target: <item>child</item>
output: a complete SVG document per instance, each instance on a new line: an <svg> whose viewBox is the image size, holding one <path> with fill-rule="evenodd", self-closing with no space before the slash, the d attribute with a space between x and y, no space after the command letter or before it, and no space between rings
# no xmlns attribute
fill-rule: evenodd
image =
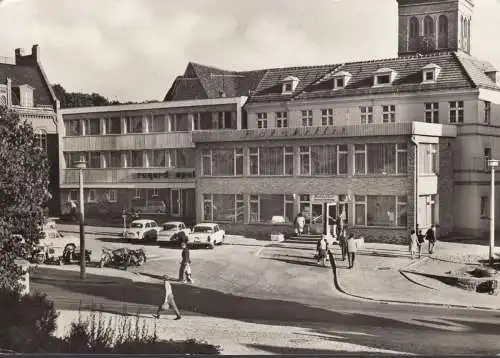
<svg viewBox="0 0 500 358"><path fill-rule="evenodd" d="M169 307L173 310L176 315L176 316L175 320L179 320L181 319L181 315L176 305L174 298L172 289L170 284L168 280L168 276L164 276L163 278L164 282L164 297L163 301L158 308L156 314L153 314L153 317L158 318L160 318L160 312L162 311L166 311Z"/></svg>

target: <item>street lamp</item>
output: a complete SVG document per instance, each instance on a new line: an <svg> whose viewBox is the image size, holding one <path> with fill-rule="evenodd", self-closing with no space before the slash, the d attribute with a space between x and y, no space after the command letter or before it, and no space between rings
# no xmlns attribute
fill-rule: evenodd
<svg viewBox="0 0 500 358"><path fill-rule="evenodd" d="M495 241L495 170L499 165L499 160L489 159L488 161L488 165L491 169L491 183L490 206L490 232L489 255L489 262L490 266L493 266L494 260L494 256L493 258L494 253Z"/></svg>
<svg viewBox="0 0 500 358"><path fill-rule="evenodd" d="M83 182L84 170L86 167L86 162L83 158L74 165L79 169L79 186L80 196L79 194L80 200L80 221L79 225L80 237L80 276L81 280L84 280L86 276L86 265L85 244L84 221L84 191Z"/></svg>

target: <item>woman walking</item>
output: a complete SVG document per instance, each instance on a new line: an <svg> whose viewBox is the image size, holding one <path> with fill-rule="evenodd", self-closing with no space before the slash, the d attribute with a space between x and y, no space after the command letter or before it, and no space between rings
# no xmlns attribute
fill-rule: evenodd
<svg viewBox="0 0 500 358"><path fill-rule="evenodd" d="M412 261L413 260L415 256L418 249L418 238L415 230L411 230L410 238L409 243L409 249L411 257ZM420 259L420 254L419 257Z"/></svg>
<svg viewBox="0 0 500 358"><path fill-rule="evenodd" d="M353 234L351 233L348 238L347 241L347 253L349 266L348 267L349 269L353 268L355 260L355 256L357 251L357 244Z"/></svg>

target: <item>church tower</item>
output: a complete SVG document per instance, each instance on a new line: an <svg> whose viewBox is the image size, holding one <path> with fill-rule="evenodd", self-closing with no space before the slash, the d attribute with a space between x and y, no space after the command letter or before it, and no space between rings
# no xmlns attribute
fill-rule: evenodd
<svg viewBox="0 0 500 358"><path fill-rule="evenodd" d="M398 6L399 26L398 55L400 56L409 54L435 52L433 51L462 51L470 55L470 27L474 4L474 0L398 0Z"/></svg>

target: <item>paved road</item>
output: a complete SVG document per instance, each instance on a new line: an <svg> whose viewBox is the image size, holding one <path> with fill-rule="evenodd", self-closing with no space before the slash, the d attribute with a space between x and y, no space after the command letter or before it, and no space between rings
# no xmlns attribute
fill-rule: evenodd
<svg viewBox="0 0 500 358"><path fill-rule="evenodd" d="M191 254L196 281L194 285L173 284L178 306L188 315L203 315L247 321L309 328L317 334L336 341L339 332L350 343L388 350L421 354L483 354L500 353L500 313L472 310L385 304L355 300L342 295L334 290L331 270L317 266L312 258L313 252L305 246L288 244L284 247L268 247L233 245L219 247L214 250L193 250ZM109 312L152 312L160 295L160 286L156 283L133 283L129 281L114 282L101 278L102 283L84 286L69 273L55 270L35 273L31 287L47 292L60 309L76 309L81 301L86 307L93 302ZM151 276L158 276L166 273L175 277L179 261L180 250L159 248L151 246L146 248L158 258L135 270ZM99 248L104 245L121 245L108 237L88 235L89 247ZM279 347L269 345L257 347L269 352L288 353ZM46 275L57 276L59 280L45 280ZM329 353L327 352L295 351L292 353Z"/></svg>

